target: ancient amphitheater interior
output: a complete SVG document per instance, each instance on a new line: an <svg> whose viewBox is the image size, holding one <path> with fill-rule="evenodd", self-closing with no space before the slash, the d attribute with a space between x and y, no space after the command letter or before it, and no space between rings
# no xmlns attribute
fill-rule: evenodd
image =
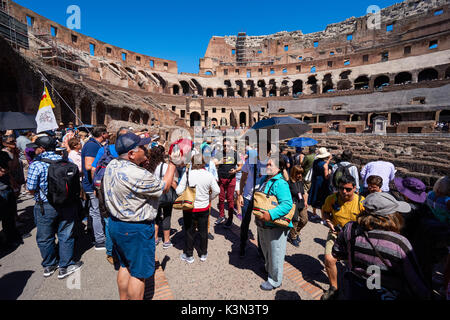
<svg viewBox="0 0 450 320"><path fill-rule="evenodd" d="M1 0L0 7L0 111L18 111L35 113L43 88L42 77L48 79L54 89L51 93L56 106L55 113L58 121L108 125L122 121L149 128L166 140L175 129L182 128L192 131L193 123L200 120L205 128L213 126L222 129L241 127L248 128L261 119L277 116L292 116L309 123L313 130L308 134L338 154L345 147L353 150L360 165L382 156L394 162L400 174L420 177L430 186L441 176L449 173L450 155L449 134L438 125L450 121L450 0L423 1L406 0L375 13L330 24L323 31L307 34L299 31L253 36L242 33L231 36L212 36L204 56L199 61L199 74L179 73L176 61L148 56L109 44L77 32L44 17L45 9L38 13L10 1ZM384 124L384 134L376 134L376 122ZM67 108L65 101L75 112L77 117Z"/></svg>

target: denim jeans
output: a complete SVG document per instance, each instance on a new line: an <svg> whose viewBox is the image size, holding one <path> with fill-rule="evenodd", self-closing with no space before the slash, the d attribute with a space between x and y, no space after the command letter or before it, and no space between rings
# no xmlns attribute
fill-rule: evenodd
<svg viewBox="0 0 450 320"><path fill-rule="evenodd" d="M36 238L38 246L40 250L43 261L41 266L46 267L55 266L59 265L60 268L66 268L74 263L73 259L74 247L73 227L77 214L77 209L75 206L61 209L56 209L48 203L43 203L44 213L41 212L41 208L39 204L36 204L34 208L34 215L37 232ZM55 240L55 233L58 237L59 256L56 251L57 247Z"/></svg>
<svg viewBox="0 0 450 320"><path fill-rule="evenodd" d="M94 234L95 242L98 243L105 243L106 240L104 231L103 227L102 218L100 214L99 204L99 200L95 197L94 193L88 192L90 193L86 193L89 199L89 214L92 220Z"/></svg>
<svg viewBox="0 0 450 320"><path fill-rule="evenodd" d="M109 226L110 222L110 218L108 217L109 218L104 218L105 230L105 234L106 242L105 240L106 254L109 256L113 256L113 245L110 233L110 228Z"/></svg>

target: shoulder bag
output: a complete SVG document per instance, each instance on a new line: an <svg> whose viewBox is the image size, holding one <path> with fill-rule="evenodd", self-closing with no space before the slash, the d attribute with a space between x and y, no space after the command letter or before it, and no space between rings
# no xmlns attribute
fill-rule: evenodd
<svg viewBox="0 0 450 320"><path fill-rule="evenodd" d="M186 174L186 176L187 182L185 191L176 199L173 205L173 208L180 210L190 210L194 209L194 204L196 196L196 186L192 187L190 187L189 182L189 169L187 169Z"/></svg>

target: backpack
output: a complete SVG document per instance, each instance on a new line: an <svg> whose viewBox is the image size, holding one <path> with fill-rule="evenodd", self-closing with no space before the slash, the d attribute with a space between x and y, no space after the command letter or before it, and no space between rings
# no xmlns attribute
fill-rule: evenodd
<svg viewBox="0 0 450 320"><path fill-rule="evenodd" d="M337 189L339 185L339 180L344 176L351 176L351 174L349 170L349 168L355 166L351 164L345 166L339 163L337 165L338 167L334 174L332 179L332 183L333 187Z"/></svg>
<svg viewBox="0 0 450 320"><path fill-rule="evenodd" d="M103 155L99 160L97 164L93 179L93 183L95 188L99 191L106 169L106 168L111 161L116 158L111 154L109 147L110 146L108 146L104 147L104 151L105 150Z"/></svg>
<svg viewBox="0 0 450 320"><path fill-rule="evenodd" d="M74 164L65 159L54 161L47 159L43 159L39 161L49 164L47 182L48 180L48 187L47 198L49 203L53 206L63 206L72 205L78 201L79 201L81 188L80 183L80 175L78 167Z"/></svg>

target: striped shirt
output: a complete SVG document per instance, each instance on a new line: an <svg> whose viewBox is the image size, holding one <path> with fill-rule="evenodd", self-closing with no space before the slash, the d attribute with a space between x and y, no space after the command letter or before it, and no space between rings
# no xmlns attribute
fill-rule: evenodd
<svg viewBox="0 0 450 320"><path fill-rule="evenodd" d="M48 202L47 196L48 190L48 168L51 165L40 161L40 159L47 159L55 161L63 158L53 152L45 152L40 155L34 159L33 163L31 163L28 170L27 181L27 189L31 191L35 191L39 190L39 193L36 192L34 196L35 200L38 201Z"/></svg>
<svg viewBox="0 0 450 320"><path fill-rule="evenodd" d="M356 235L354 254L354 262L351 258L351 227L355 222L350 222L345 226L343 231L339 235L337 240L333 248L333 255L346 259L348 259L348 267L363 278L367 279L372 275L367 272L368 267L376 265L381 269L381 286L389 290L394 290L400 293L405 286L409 292L415 297L424 299L429 297L430 292L423 279L422 274L412 247L409 241L401 235L393 232L380 230L373 230L367 232L369 238L374 247L376 248L387 264L386 266L375 252L370 244L363 235Z"/></svg>

